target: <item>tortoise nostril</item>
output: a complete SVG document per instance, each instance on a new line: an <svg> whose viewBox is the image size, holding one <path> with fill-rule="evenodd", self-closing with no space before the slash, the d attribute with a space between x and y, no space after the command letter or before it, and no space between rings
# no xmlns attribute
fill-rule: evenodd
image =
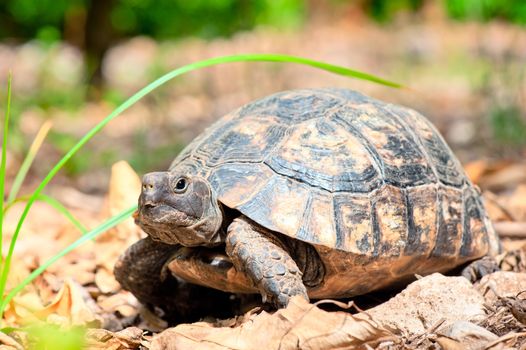
<svg viewBox="0 0 526 350"><path fill-rule="evenodd" d="M146 209L152 209L156 207L156 204L155 204L151 202L146 202L148 203L143 204L143 208Z"/></svg>
<svg viewBox="0 0 526 350"><path fill-rule="evenodd" d="M142 179L142 190L145 191L151 191L157 189L161 189L166 181L166 176L167 176L165 172L155 172L153 173L149 173L144 175Z"/></svg>

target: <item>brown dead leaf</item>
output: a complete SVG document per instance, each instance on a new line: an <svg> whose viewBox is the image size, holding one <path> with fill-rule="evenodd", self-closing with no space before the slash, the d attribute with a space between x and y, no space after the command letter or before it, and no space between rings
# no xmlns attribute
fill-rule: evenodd
<svg viewBox="0 0 526 350"><path fill-rule="evenodd" d="M521 222L507 221L503 221L499 222L495 222L493 225L496 231L501 238L507 237L505 238L517 238L522 239L526 238L526 221Z"/></svg>
<svg viewBox="0 0 526 350"><path fill-rule="evenodd" d="M100 296L97 301L98 305L102 308L102 310L108 313L113 313L117 312L125 317L129 317L134 316L138 314L140 305L136 298L132 294L128 292L123 291L116 294L112 295L108 297L104 296Z"/></svg>
<svg viewBox="0 0 526 350"><path fill-rule="evenodd" d="M519 163L513 164L513 163L504 167L499 170L487 175L483 177L479 180L479 184L481 188L493 190L500 190L508 188L513 188L518 184L526 182L526 164Z"/></svg>
<svg viewBox="0 0 526 350"><path fill-rule="evenodd" d="M84 254L80 251L74 251L62 258L61 263L52 265L47 271L55 276L60 281L66 280L69 277L73 276L76 282L77 282L81 285L85 285L95 282L95 262L94 251L89 254ZM92 244L90 241L88 245Z"/></svg>
<svg viewBox="0 0 526 350"><path fill-rule="evenodd" d="M451 324L446 325L436 332L438 336L437 341L445 350L458 350L462 349L469 350L481 349L485 345L492 341L496 340L499 336L476 324L466 321L458 321Z"/></svg>
<svg viewBox="0 0 526 350"><path fill-rule="evenodd" d="M24 350L24 347L14 339L8 335L2 332L0 332L0 350Z"/></svg>
<svg viewBox="0 0 526 350"><path fill-rule="evenodd" d="M31 270L29 266L32 262L30 258L28 261L21 259L16 256L14 256L11 264L9 273L7 281L7 289L13 288L20 283L30 274Z"/></svg>
<svg viewBox="0 0 526 350"><path fill-rule="evenodd" d="M141 189L141 181L139 177L127 162L123 161L119 161L112 166L107 205L101 214L105 218L113 216L121 212L137 202ZM97 237L97 241L111 241L118 240L126 242L134 242L140 238L140 231L131 218L116 227Z"/></svg>
<svg viewBox="0 0 526 350"><path fill-rule="evenodd" d="M480 180L483 175L488 171L488 162L485 160L476 160L465 165L464 168L469 178L473 183L477 184Z"/></svg>
<svg viewBox="0 0 526 350"><path fill-rule="evenodd" d="M35 316L42 320L47 320L53 323L57 323L71 325L84 325L97 326L101 323L93 311L88 306L82 295L79 284L74 283L71 279L67 279L53 301L43 309L33 312Z"/></svg>
<svg viewBox="0 0 526 350"><path fill-rule="evenodd" d="M526 221L526 184L520 184L513 192L513 193L509 199L508 204L508 211L512 214L514 219L518 221Z"/></svg>
<svg viewBox="0 0 526 350"><path fill-rule="evenodd" d="M502 221L506 221L513 220L505 204L502 203L502 198L489 191L485 191L483 194L484 204L486 210L490 218L493 222Z"/></svg>
<svg viewBox="0 0 526 350"><path fill-rule="evenodd" d="M108 270L107 266L100 266L97 270L95 277L95 283L101 292L105 294L115 293L121 288L120 285L114 277L113 270Z"/></svg>
<svg viewBox="0 0 526 350"><path fill-rule="evenodd" d="M95 283L102 293L113 293L119 290L120 286L113 276L113 268L118 258L123 252L128 247L142 237L142 232L134 223L133 219L131 218L102 234L96 240L97 247L96 262L97 270L95 273ZM126 161L121 161L113 164L110 181L108 198L105 208L101 211L101 216L105 218L115 215L128 208L136 202L140 194L141 186L141 181L139 177Z"/></svg>
<svg viewBox="0 0 526 350"><path fill-rule="evenodd" d="M23 325L35 322L39 320L35 315L35 311L40 310L44 308L42 301L39 297L35 292L30 292L19 295L12 299L4 313L4 317L6 324L13 325Z"/></svg>
<svg viewBox="0 0 526 350"><path fill-rule="evenodd" d="M140 329L136 327L130 327L118 332L112 332L102 329L89 329L86 336L87 350L94 350L102 349L106 350L120 350L137 349L142 345L147 345L143 335L144 332Z"/></svg>
<svg viewBox="0 0 526 350"><path fill-rule="evenodd" d="M167 330L153 338L150 350L171 349L176 349L180 350L201 348L214 349L253 349L257 348L266 349L329 349L359 347L368 345L373 347L384 341L397 340L393 334L373 321L357 319L347 312L326 312L311 304L300 297L295 297L290 302L288 308L276 311L273 315L265 312L248 317L245 322L236 327L218 327L212 323L201 322L190 324L184 324Z"/></svg>
<svg viewBox="0 0 526 350"><path fill-rule="evenodd" d="M460 342L456 340L443 336L438 336L436 340L442 349L447 350L464 350L466 349L464 345Z"/></svg>

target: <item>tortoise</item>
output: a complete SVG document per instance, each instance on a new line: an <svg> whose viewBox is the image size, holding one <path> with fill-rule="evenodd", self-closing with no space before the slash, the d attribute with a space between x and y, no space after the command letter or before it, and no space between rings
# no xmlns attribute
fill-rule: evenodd
<svg viewBox="0 0 526 350"><path fill-rule="evenodd" d="M425 117L411 109L382 102L350 90L328 88L287 91L269 96L246 105L218 120L185 148L173 162L168 171L149 173L143 177L136 222L149 236L129 248L116 265L115 275L124 288L132 291L142 302L167 303L172 292L163 283L172 276L204 286L235 293L261 293L263 300L283 308L296 294L307 299L351 297L407 281L415 276L447 271L470 261L500 252L500 243L484 209L479 190L468 179L459 162L437 130Z"/></svg>

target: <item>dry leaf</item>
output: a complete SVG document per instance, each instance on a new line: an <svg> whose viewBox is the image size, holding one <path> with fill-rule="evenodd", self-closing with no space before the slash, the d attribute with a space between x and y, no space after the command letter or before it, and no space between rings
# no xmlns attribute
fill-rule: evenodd
<svg viewBox="0 0 526 350"><path fill-rule="evenodd" d="M443 350L466 350L466 347L460 342L456 340L443 336L438 336L436 340L437 342Z"/></svg>
<svg viewBox="0 0 526 350"><path fill-rule="evenodd" d="M502 198L489 191L485 191L483 194L484 204L487 214L493 222L502 221L507 221L512 219L508 211L508 208L502 202Z"/></svg>
<svg viewBox="0 0 526 350"><path fill-rule="evenodd" d="M300 297L295 297L290 302L288 308L276 311L273 315L265 312L255 315L251 315L240 325L236 327L218 327L212 323L201 322L190 324L183 324L165 331L152 339L151 350L169 349L176 349L180 350L201 348L214 349L283 349L331 349L355 347L368 345L373 347L383 341L396 339L393 334L373 321L357 319L347 312L326 312L311 304Z"/></svg>
<svg viewBox="0 0 526 350"><path fill-rule="evenodd" d="M81 293L80 286L72 281L71 279L67 279L53 301L43 309L35 312L34 315L42 320L55 321L54 323L73 325L84 325L97 326L101 323L96 317L94 312L89 308Z"/></svg>
<svg viewBox="0 0 526 350"><path fill-rule="evenodd" d="M437 332L438 336L437 341L445 350L458 350L462 349L469 350L481 349L485 345L492 341L496 340L499 336L478 325L467 321L458 321L451 324L449 324L443 327Z"/></svg>
<svg viewBox="0 0 526 350"><path fill-rule="evenodd" d="M520 221L526 221L526 184L520 184L513 192L513 193L509 199L507 208L512 215L515 220Z"/></svg>
<svg viewBox="0 0 526 350"><path fill-rule="evenodd" d="M464 168L466 172L466 173L471 181L476 184L480 181L481 177L488 171L488 162L485 160L476 160L465 165Z"/></svg>
<svg viewBox="0 0 526 350"><path fill-rule="evenodd" d="M48 268L47 272L56 276L60 281L65 280L70 277L72 277L81 285L86 285L95 282L95 258L93 253L89 254L81 254L81 251L73 251L61 259L61 263L54 264Z"/></svg>
<svg viewBox="0 0 526 350"><path fill-rule="evenodd" d="M507 188L511 188L517 185L517 184L526 182L526 164L519 163L513 164L513 163L493 173L488 175L481 178L479 183L480 187L487 189L495 190L499 190Z"/></svg>
<svg viewBox="0 0 526 350"><path fill-rule="evenodd" d="M142 237L142 232L135 224L132 217L99 236L96 238L98 254L96 254L96 264L98 268L95 275L95 282L101 292L106 294L115 292L119 290L120 286L113 276L113 268L119 256L132 244ZM126 161L121 161L113 164L110 181L108 198L106 206L100 215L105 218L116 215L136 203L140 194L141 186L141 181L139 177Z"/></svg>
<svg viewBox="0 0 526 350"><path fill-rule="evenodd" d="M39 320L37 316L34 313L38 310L42 310L44 307L40 298L35 292L29 292L17 296L11 300L4 314L5 319L7 324L12 325L23 325L35 322Z"/></svg>
<svg viewBox="0 0 526 350"><path fill-rule="evenodd" d="M141 191L141 181L139 177L127 162L123 161L119 161L112 166L107 206L105 210L101 213L104 218L118 214L132 205L136 203ZM104 234L100 235L96 241L117 240L125 242L132 243L140 238L140 231L131 218L130 218Z"/></svg>
<svg viewBox="0 0 526 350"><path fill-rule="evenodd" d="M95 277L95 283L101 292L105 294L114 293L121 289L120 285L115 278L112 269L110 270L105 266L100 266L97 270Z"/></svg>
<svg viewBox="0 0 526 350"><path fill-rule="evenodd" d="M118 332L112 332L102 329L89 329L86 336L87 348L89 350L96 350L100 349L109 350L118 350L137 349L142 345L146 345L142 330L136 327L130 327Z"/></svg>
<svg viewBox="0 0 526 350"><path fill-rule="evenodd" d="M24 350L24 347L16 341L13 338L2 332L0 332L0 350Z"/></svg>
<svg viewBox="0 0 526 350"><path fill-rule="evenodd" d="M104 296L99 297L97 301L98 305L102 308L102 310L108 313L112 313L117 312L126 317L130 317L138 314L139 312L140 305L136 298L132 294L128 292L123 291L108 297Z"/></svg>

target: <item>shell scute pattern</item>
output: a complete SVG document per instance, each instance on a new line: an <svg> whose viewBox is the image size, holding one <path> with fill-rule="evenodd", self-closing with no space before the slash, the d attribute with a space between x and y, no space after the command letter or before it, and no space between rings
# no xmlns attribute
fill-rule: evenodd
<svg viewBox="0 0 526 350"><path fill-rule="evenodd" d="M331 98L328 94L313 94L308 90L295 91L279 93L260 100L242 107L239 111L239 116L242 118L249 116L268 117L277 117L281 123L289 125L295 124L315 118L324 117L328 111L339 106L343 101L336 97Z"/></svg>
<svg viewBox="0 0 526 350"><path fill-rule="evenodd" d="M439 186L438 192L439 198L439 205L437 209L438 217L438 228L435 246L431 254L434 256L448 256L455 257L458 253L460 246L460 240L462 233L462 220L463 202L462 191L458 189L444 186Z"/></svg>
<svg viewBox="0 0 526 350"><path fill-rule="evenodd" d="M200 139L190 145L178 162L202 165L219 201L231 208L235 209L266 228L315 245L322 256L328 254L353 253L348 263L367 260L398 259L406 264L416 257L430 257L430 265L436 264L435 257L466 259L483 255L487 251L489 230L482 205L458 162L434 127L420 114L405 108L386 104L351 91L338 89L316 89L280 93L249 104L209 128ZM396 265L392 271L403 271L406 265ZM334 271L346 268L335 263Z"/></svg>
<svg viewBox="0 0 526 350"><path fill-rule="evenodd" d="M337 233L334 219L334 212L333 199L331 194L327 192L317 191L311 191L305 209L301 227L295 237L302 240L307 240L313 243L329 247L336 247L340 245L342 237ZM323 216L319 214L323 212Z"/></svg>
<svg viewBox="0 0 526 350"><path fill-rule="evenodd" d="M239 205L235 206L239 211L265 227L274 231L283 233L288 232L290 236L294 236L300 229L303 223L303 214L306 208L310 193L310 188L301 183L292 180L275 174L267 183L246 202Z"/></svg>
<svg viewBox="0 0 526 350"><path fill-rule="evenodd" d="M438 197L437 187L433 185L424 185L406 189L406 201L407 215L408 235L404 253L406 255L418 254L423 255L429 255L435 245L435 241L437 232L437 195Z"/></svg>
<svg viewBox="0 0 526 350"><path fill-rule="evenodd" d="M381 188L373 198L372 204L375 229L373 233L373 238L376 243L373 249L373 256L381 255L385 257L392 256L400 256L406 244L407 238L407 226L406 213L405 196L402 189L389 185Z"/></svg>
<svg viewBox="0 0 526 350"><path fill-rule="evenodd" d="M360 133L361 139L367 140L374 150L377 155L378 166L382 169L384 176L386 182L395 186L415 186L434 182L435 178L431 166L428 162L424 153L418 146L413 137L407 131L403 125L387 115L372 103L371 104L349 105L339 112L339 118L346 120L348 124L352 125L356 131ZM385 117L379 118L380 114Z"/></svg>
<svg viewBox="0 0 526 350"><path fill-rule="evenodd" d="M373 232L371 216L371 205L369 196L357 194L345 193L339 193L334 195L335 224L340 244L335 248L358 254L371 254L373 250Z"/></svg>
<svg viewBox="0 0 526 350"><path fill-rule="evenodd" d="M460 250L459 253L463 256L471 256L480 254L480 251L484 251L488 250L490 243L488 239L489 233L487 227L484 223L485 216L484 209L477 192L473 187L466 187L463 193L464 199L463 232Z"/></svg>
<svg viewBox="0 0 526 350"><path fill-rule="evenodd" d="M240 163L245 162L261 162L269 154L284 135L286 128L282 125L272 118L254 118L248 117L243 120L243 122L231 121L222 128L216 130L196 149L195 156L205 160L207 166L212 167L225 163L232 162Z"/></svg>
<svg viewBox="0 0 526 350"><path fill-rule="evenodd" d="M290 128L288 137L281 146L265 163L277 173L299 180L313 186L332 192L342 191L361 192L368 192L379 185L381 180L368 151L363 145L359 138L347 131L335 122L329 119L318 118L304 122Z"/></svg>
<svg viewBox="0 0 526 350"><path fill-rule="evenodd" d="M411 125L420 138L420 142L429 158L438 176L440 182L446 185L457 187L462 187L466 182L462 168L458 161L453 157L450 149L444 140L427 119L415 111L404 108L398 106L390 105L390 109L403 119L407 124Z"/></svg>

